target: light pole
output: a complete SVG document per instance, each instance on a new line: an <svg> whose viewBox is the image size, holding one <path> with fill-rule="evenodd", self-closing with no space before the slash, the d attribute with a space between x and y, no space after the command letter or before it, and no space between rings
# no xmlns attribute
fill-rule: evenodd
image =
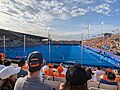
<svg viewBox="0 0 120 90"><path fill-rule="evenodd" d="M88 41L89 39L89 31L91 27L91 25L88 25Z"/></svg>
<svg viewBox="0 0 120 90"><path fill-rule="evenodd" d="M6 50L6 45L5 38L6 38L4 34L3 39L4 46L3 44L4 48L4 54Z"/></svg>
<svg viewBox="0 0 120 90"><path fill-rule="evenodd" d="M48 34L48 45L49 43L48 48L48 54L49 58L48 56L49 59L49 63L50 62L51 54L50 56L51 51L50 44L50 27L47 28Z"/></svg>
<svg viewBox="0 0 120 90"><path fill-rule="evenodd" d="M102 48L102 39L103 27L104 22L101 22L101 50Z"/></svg>
<svg viewBox="0 0 120 90"><path fill-rule="evenodd" d="M102 36L103 30L103 26L104 22L101 22L101 38Z"/></svg>
<svg viewBox="0 0 120 90"><path fill-rule="evenodd" d="M83 56L82 58L83 53L83 49L82 42L81 43L81 53L80 57L81 61L81 67L82 65L82 60ZM81 41L83 41L83 32L81 35Z"/></svg>
<svg viewBox="0 0 120 90"><path fill-rule="evenodd" d="M24 34L24 58L25 58L26 46L26 36Z"/></svg>

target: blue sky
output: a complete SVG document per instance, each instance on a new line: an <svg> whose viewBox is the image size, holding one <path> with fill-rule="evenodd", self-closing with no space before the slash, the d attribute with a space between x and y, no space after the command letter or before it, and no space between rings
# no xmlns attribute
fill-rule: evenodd
<svg viewBox="0 0 120 90"><path fill-rule="evenodd" d="M87 28L89 24L90 26L90 30L89 28L90 34L90 39L93 35L97 35L101 33L101 28L103 28L103 33L107 32L111 34L112 30L117 30L115 29L119 30L113 33L119 33L120 31L120 0L0 0L0 28L6 29L19 32L37 35L40 36L47 36L47 28L50 27L50 30L51 38L55 40L80 40L81 38L81 34L83 34L84 39L87 39L88 34L88 30ZM103 25L100 23L104 22L104 24Z"/></svg>

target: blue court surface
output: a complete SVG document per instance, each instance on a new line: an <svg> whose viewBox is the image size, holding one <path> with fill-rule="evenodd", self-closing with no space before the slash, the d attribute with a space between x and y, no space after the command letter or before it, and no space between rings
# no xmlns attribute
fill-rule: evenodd
<svg viewBox="0 0 120 90"><path fill-rule="evenodd" d="M39 45L41 46L27 47L26 48L24 53L24 49L23 47L19 47L11 48L7 50L6 49L6 53L5 51L7 57L10 58L19 58L23 57L27 58L30 52L34 51L38 51L42 53L43 57L46 61L53 62L57 62L74 63L78 63L82 65L91 66L103 66L116 68L120 68L120 62L118 62L118 60L113 59L102 55L90 49L88 49L84 47L77 45L51 45L49 50L49 48L48 45Z"/></svg>

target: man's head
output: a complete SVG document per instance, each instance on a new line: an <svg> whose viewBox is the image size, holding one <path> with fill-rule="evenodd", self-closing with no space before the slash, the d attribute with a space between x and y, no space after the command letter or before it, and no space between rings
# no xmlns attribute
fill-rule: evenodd
<svg viewBox="0 0 120 90"><path fill-rule="evenodd" d="M24 61L26 60L22 59L18 62L18 66L20 67L24 66L26 62Z"/></svg>
<svg viewBox="0 0 120 90"><path fill-rule="evenodd" d="M114 73L110 72L108 72L107 76L108 80L113 80L114 81L116 77Z"/></svg>
<svg viewBox="0 0 120 90"><path fill-rule="evenodd" d="M4 65L6 66L10 66L11 65L11 61L7 60L4 60Z"/></svg>
<svg viewBox="0 0 120 90"><path fill-rule="evenodd" d="M21 67L22 70L26 70L27 69L26 62L23 58L18 62L18 66Z"/></svg>
<svg viewBox="0 0 120 90"><path fill-rule="evenodd" d="M27 60L28 67L28 71L31 72L41 71L40 70L42 66L43 60L42 54L40 52L36 51L35 51L31 53L30 53Z"/></svg>

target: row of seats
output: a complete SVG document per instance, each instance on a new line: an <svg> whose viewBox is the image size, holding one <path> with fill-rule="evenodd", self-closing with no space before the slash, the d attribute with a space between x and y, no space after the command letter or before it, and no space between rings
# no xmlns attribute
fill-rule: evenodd
<svg viewBox="0 0 120 90"><path fill-rule="evenodd" d="M113 85L109 85L101 83L100 85L96 82L94 82L88 81L88 88L91 90L103 90L101 89L108 90L120 90L120 88L117 86ZM91 87L94 87L96 89L91 89ZM98 89L98 87L99 87L99 88Z"/></svg>
<svg viewBox="0 0 120 90"><path fill-rule="evenodd" d="M63 78L52 76L48 76L46 80L57 81L63 83L66 81L65 78Z"/></svg>
<svg viewBox="0 0 120 90"><path fill-rule="evenodd" d="M52 90L59 90L59 86L61 83L62 82L48 80L46 80L43 82L49 85L54 89ZM95 87L90 87L89 90L117 90L116 87L113 87L109 85L107 88L109 89L103 89ZM104 85L101 86L104 87ZM105 85L105 87L106 87L106 86ZM110 87L109 88L109 86L110 86Z"/></svg>
<svg viewBox="0 0 120 90"><path fill-rule="evenodd" d="M89 81L87 82L88 84L88 88L89 90L120 90L120 88L118 89L118 87L117 86L102 84L101 82L100 86L97 82L93 82ZM54 90L59 90L59 87L60 83L64 83L65 81L65 79L56 77L55 77L50 76L48 77L47 78L44 82L51 86ZM54 78L54 79L53 80L53 78ZM98 89L98 87L99 87L99 88Z"/></svg>

